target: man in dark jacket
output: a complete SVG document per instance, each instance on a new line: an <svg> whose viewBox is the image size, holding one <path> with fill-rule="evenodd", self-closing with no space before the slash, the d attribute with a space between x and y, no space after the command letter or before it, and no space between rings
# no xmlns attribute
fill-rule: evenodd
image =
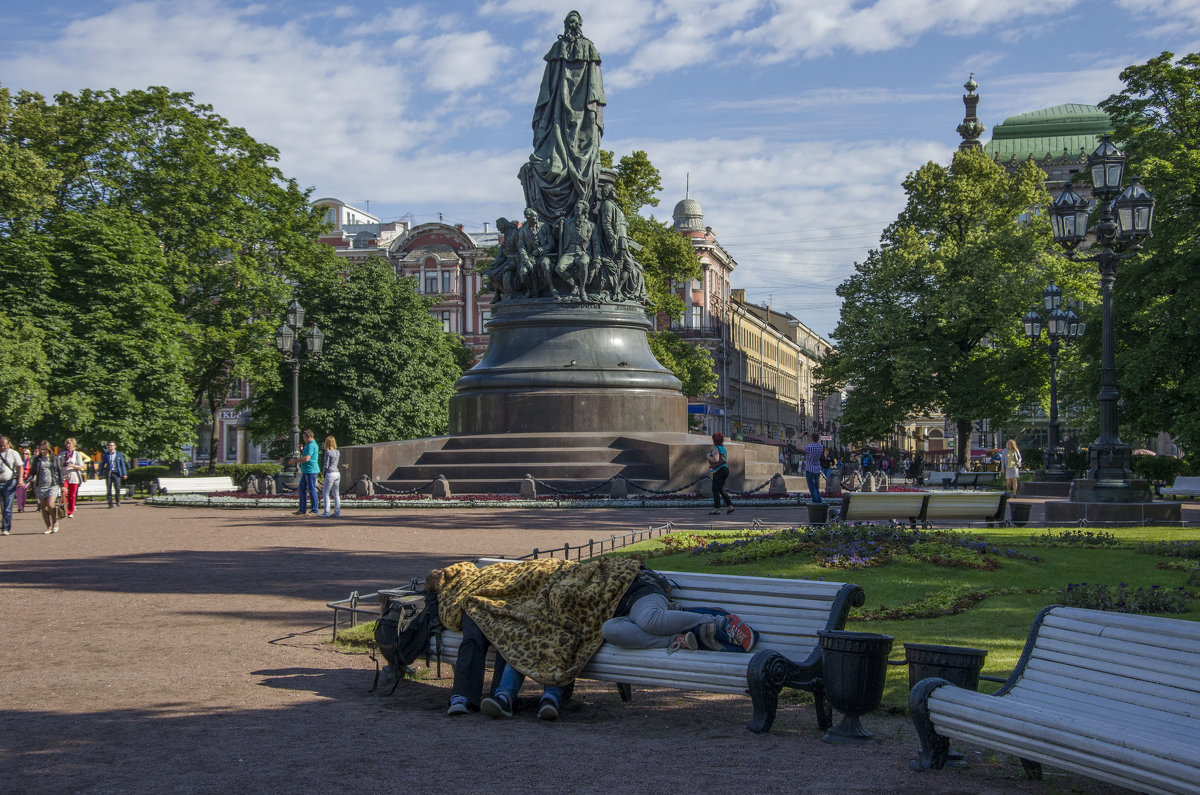
<svg viewBox="0 0 1200 795"><path fill-rule="evenodd" d="M99 473L106 483L106 494L109 508L113 508L114 502L119 507L122 483L127 477L127 465L122 453L116 449L115 442L109 441L101 458Z"/></svg>

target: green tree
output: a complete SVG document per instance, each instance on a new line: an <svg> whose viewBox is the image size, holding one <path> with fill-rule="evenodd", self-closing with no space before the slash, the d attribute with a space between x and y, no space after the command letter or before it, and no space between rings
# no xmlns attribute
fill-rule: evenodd
<svg viewBox="0 0 1200 795"><path fill-rule="evenodd" d="M662 365L672 371L682 382L681 392L686 396L692 398L708 394L715 390L718 382L711 355L708 350L691 343L668 330L650 335L650 347L656 358Z"/></svg>
<svg viewBox="0 0 1200 795"><path fill-rule="evenodd" d="M1034 305L1046 280L1054 278L1067 294L1081 298L1095 295L1094 278L1081 266L1050 254L1049 222L1038 210L1048 202L1041 170L1029 163L1010 175L980 152L957 152L949 167L929 162L905 179L906 207L883 234L881 249L873 250L837 292L845 300L834 336L837 347L820 364L818 391L828 393L849 386L842 422L846 438L882 438L908 415L942 411L956 423L959 439L967 439L973 418L1008 418L1020 404L1037 398L1046 383L1045 346L1029 346L1020 334L1020 318ZM968 453L964 444L958 447L960 462Z"/></svg>
<svg viewBox="0 0 1200 795"><path fill-rule="evenodd" d="M1173 53L1165 52L1143 64L1128 67L1120 74L1126 88L1099 104L1113 119L1115 134L1129 158L1129 171L1140 176L1157 201L1152 237L1145 244L1145 255L1123 262L1115 286L1115 326L1122 422L1127 426L1121 434L1150 435L1166 430L1190 453L1200 449L1200 367L1200 336L1193 317L1200 300L1200 282L1195 275L1200 257L1200 54L1192 53L1175 60Z"/></svg>
<svg viewBox="0 0 1200 795"><path fill-rule="evenodd" d="M0 309L0 425L6 435L28 435L50 408L45 386L49 381L42 345L45 333L31 322L12 318Z"/></svg>
<svg viewBox="0 0 1200 795"><path fill-rule="evenodd" d="M341 445L362 444L439 435L447 431L449 398L462 371L455 357L455 342L428 312L437 297L418 295L413 277L398 278L388 261L374 256L361 264L350 265L344 276L333 271L315 275L298 287L297 298L326 335L323 354L304 363L300 372L301 426L312 428L319 438L332 433ZM272 389L259 389L251 431L257 438L273 438L286 434L291 422L291 378L276 378Z"/></svg>
<svg viewBox="0 0 1200 795"><path fill-rule="evenodd" d="M169 310L180 322L170 338L183 346L187 390L182 406L200 408L213 419L225 403L232 378L244 378L268 389L278 376L279 357L268 344L292 289L291 284L320 269L338 267L333 251L315 242L323 225L306 194L276 169L277 150L254 139L187 94L156 87L122 94L115 90L58 94L51 103L30 92L0 96L0 171L25 175L24 188L0 194L0 212L12 217L5 232L30 266L7 256L7 268L22 280L25 301L42 326L61 323L47 297L54 277L39 268L56 246L49 238L73 224L55 225L54 219L65 214L123 213L122 229L128 233L131 218L152 236L153 249L165 265L146 270L138 281L154 279L170 295ZM151 416L131 416L131 424L147 430L147 439L177 439L193 435L195 419L174 410ZM52 395L51 404L61 406L60 424L83 422L90 410L86 400ZM136 250L109 253L121 262L148 254L138 245ZM175 429L150 430L161 420L183 423ZM149 298L152 293L131 288L131 294ZM114 243L134 241L124 233Z"/></svg>

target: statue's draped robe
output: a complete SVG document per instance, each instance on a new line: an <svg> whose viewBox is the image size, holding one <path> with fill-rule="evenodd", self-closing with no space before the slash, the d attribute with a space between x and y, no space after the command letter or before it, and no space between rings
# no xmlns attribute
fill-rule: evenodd
<svg viewBox="0 0 1200 795"><path fill-rule="evenodd" d="M544 57L547 62L533 118L533 153L519 171L528 206L535 208L543 221L552 221L571 214L577 201L583 200L591 205L596 194L605 100L600 67L601 60L593 43L583 36L573 38L563 35Z"/></svg>

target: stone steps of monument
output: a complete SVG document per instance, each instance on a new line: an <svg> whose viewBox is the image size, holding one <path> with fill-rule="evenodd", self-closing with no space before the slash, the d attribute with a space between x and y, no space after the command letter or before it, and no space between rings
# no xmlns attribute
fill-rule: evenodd
<svg viewBox="0 0 1200 795"><path fill-rule="evenodd" d="M548 463L552 464L575 463L634 463L637 457L630 451L607 447L576 446L555 448L527 447L502 448L488 446L467 451L461 448L430 451L423 453L416 462L416 466L453 465L465 463L478 464L531 464Z"/></svg>
<svg viewBox="0 0 1200 795"><path fill-rule="evenodd" d="M519 494L523 478L488 479L484 478L448 478L452 494ZM607 478L580 478L540 477L536 476L538 480L564 492L582 492ZM429 480L390 479L380 482L384 487L397 491L420 489L427 493ZM637 482L642 486L649 489L666 489L665 481L648 480L637 478ZM610 486L605 486L586 493L606 497L610 492ZM554 491L538 485L538 493L543 496L554 495ZM629 496L634 497L645 495L640 489L629 488ZM380 489L379 493L387 494Z"/></svg>
<svg viewBox="0 0 1200 795"><path fill-rule="evenodd" d="M459 450L506 449L535 449L543 447L566 448L610 448L619 436L615 434L575 433L521 433L519 434L493 434L459 435L446 438L442 449L446 451Z"/></svg>
<svg viewBox="0 0 1200 795"><path fill-rule="evenodd" d="M582 479L603 480L623 473L627 478L638 479L650 476L653 470L647 465L609 462L544 461L539 462L505 463L480 463L464 462L406 466L397 468L388 479L424 482L442 475L449 480L466 479L502 480L513 479L519 480L528 474L540 479Z"/></svg>

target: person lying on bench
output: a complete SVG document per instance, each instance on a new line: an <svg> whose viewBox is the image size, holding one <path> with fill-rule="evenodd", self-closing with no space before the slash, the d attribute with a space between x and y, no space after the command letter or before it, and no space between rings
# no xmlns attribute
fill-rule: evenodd
<svg viewBox="0 0 1200 795"><path fill-rule="evenodd" d="M615 646L631 649L667 648L668 653L683 650L744 651L748 652L757 640L757 633L743 620L718 608L698 608L672 611L669 598L670 584L666 577L644 568L622 597L614 617L605 622L602 628L604 639Z"/></svg>
<svg viewBox="0 0 1200 795"><path fill-rule="evenodd" d="M544 685L538 712L540 719L557 720L564 693L603 642L602 623L614 614L618 603L641 568L637 561L618 558L601 558L581 563L554 559L497 563L481 568L468 561L430 572L425 588L439 593L439 617L447 629L463 632L448 715L458 715L477 710L494 717L513 717L518 691L526 676ZM489 643L497 649L497 671L504 667L491 695L481 700L485 657Z"/></svg>

